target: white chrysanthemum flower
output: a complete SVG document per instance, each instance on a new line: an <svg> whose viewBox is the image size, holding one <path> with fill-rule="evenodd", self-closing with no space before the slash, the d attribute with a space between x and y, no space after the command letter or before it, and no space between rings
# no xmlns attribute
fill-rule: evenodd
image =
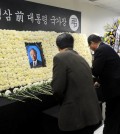
<svg viewBox="0 0 120 134"><path fill-rule="evenodd" d="M14 88L13 91L13 93L17 93L19 90L19 88Z"/></svg>
<svg viewBox="0 0 120 134"><path fill-rule="evenodd" d="M46 81L49 82L53 81L52 80L52 78L50 78Z"/></svg>
<svg viewBox="0 0 120 134"><path fill-rule="evenodd" d="M10 90L6 90L5 92L5 96L9 96L12 92Z"/></svg>
<svg viewBox="0 0 120 134"><path fill-rule="evenodd" d="M23 87L23 90L26 90L27 87L28 89L27 85Z"/></svg>
<svg viewBox="0 0 120 134"><path fill-rule="evenodd" d="M23 91L24 89L24 87L20 87L19 90L19 91Z"/></svg>
<svg viewBox="0 0 120 134"><path fill-rule="evenodd" d="M43 83L43 81L41 81L40 80L39 85L42 85Z"/></svg>
<svg viewBox="0 0 120 134"><path fill-rule="evenodd" d="M29 88L30 89L32 85L29 85L25 86L23 90L26 90L24 89Z"/></svg>

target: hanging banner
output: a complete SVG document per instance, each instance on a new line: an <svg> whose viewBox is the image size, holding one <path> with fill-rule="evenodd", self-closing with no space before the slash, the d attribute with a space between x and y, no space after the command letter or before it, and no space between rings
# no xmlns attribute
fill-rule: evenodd
<svg viewBox="0 0 120 134"><path fill-rule="evenodd" d="M8 2L1 1L0 4L0 29L19 30L27 30L34 31L38 30L47 31L66 32L73 32L80 33L81 31L81 12L71 10L60 8L50 6L26 1L18 2L20 1L12 2L6 1Z"/></svg>

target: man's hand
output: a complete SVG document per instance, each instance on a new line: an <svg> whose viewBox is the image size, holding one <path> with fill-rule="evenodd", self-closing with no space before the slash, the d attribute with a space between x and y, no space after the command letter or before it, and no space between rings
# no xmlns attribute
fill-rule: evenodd
<svg viewBox="0 0 120 134"><path fill-rule="evenodd" d="M99 88L100 86L101 85L97 82L95 82L94 85L95 88Z"/></svg>

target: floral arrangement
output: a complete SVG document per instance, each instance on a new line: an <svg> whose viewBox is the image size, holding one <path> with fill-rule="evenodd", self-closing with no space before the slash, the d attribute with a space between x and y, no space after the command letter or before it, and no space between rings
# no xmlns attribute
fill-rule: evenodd
<svg viewBox="0 0 120 134"><path fill-rule="evenodd" d="M56 38L60 33L53 32L35 31L37 32L25 31L5 30L0 30L0 81L0 89L1 93L0 95L4 96L6 96L6 95L10 97L9 95L14 98L15 95L19 95L17 91L21 91L22 94L26 92L28 97L28 91L33 92L31 93L36 92L33 89L34 86L34 89L36 84L36 91L41 92L41 89L38 91L38 87L41 87L40 85L44 85L44 81L49 81L50 78L51 80L52 74L53 58L58 52L55 42L56 42ZM26 53L25 42L41 42L44 53L44 55L46 59L46 67L34 68L31 69L29 65L28 58L27 54ZM74 33L72 34L75 39L75 50L82 56L86 59L90 66L91 66L92 57L90 51L88 47L86 35L82 34ZM51 94L51 93L50 89L46 94ZM4 92L4 95L3 94L2 92Z"/></svg>
<svg viewBox="0 0 120 134"><path fill-rule="evenodd" d="M117 53L119 53L120 39L120 31L119 33L120 27L120 19L118 19L114 21L113 25L107 24L105 27L104 42L108 44L115 49Z"/></svg>
<svg viewBox="0 0 120 134"><path fill-rule="evenodd" d="M51 87L51 81L40 81L42 82L37 82L33 84L24 86L25 87L15 88L12 90L6 90L3 94L1 91L0 95L1 97L5 97L9 99L23 102L26 102L24 101L26 97L27 98L34 99L41 101L42 101L38 96L37 98L37 94L40 94L53 95Z"/></svg>

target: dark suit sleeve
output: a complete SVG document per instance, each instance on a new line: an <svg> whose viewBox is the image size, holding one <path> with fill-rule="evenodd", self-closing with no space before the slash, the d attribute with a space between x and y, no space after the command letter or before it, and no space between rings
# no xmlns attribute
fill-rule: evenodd
<svg viewBox="0 0 120 134"><path fill-rule="evenodd" d="M104 50L100 49L99 49L97 50L96 51L94 57L93 65L92 70L92 74L96 77L97 77L101 74L105 64L105 57Z"/></svg>
<svg viewBox="0 0 120 134"><path fill-rule="evenodd" d="M31 69L33 66L33 62L31 62L30 65Z"/></svg>
<svg viewBox="0 0 120 134"><path fill-rule="evenodd" d="M58 57L54 57L53 62L53 80L51 84L52 85L53 93L53 94L58 101L61 102L62 102L63 98L64 98L64 94L66 87L66 67L63 63Z"/></svg>
<svg viewBox="0 0 120 134"><path fill-rule="evenodd" d="M37 66L42 66L42 62L38 60L37 61Z"/></svg>

